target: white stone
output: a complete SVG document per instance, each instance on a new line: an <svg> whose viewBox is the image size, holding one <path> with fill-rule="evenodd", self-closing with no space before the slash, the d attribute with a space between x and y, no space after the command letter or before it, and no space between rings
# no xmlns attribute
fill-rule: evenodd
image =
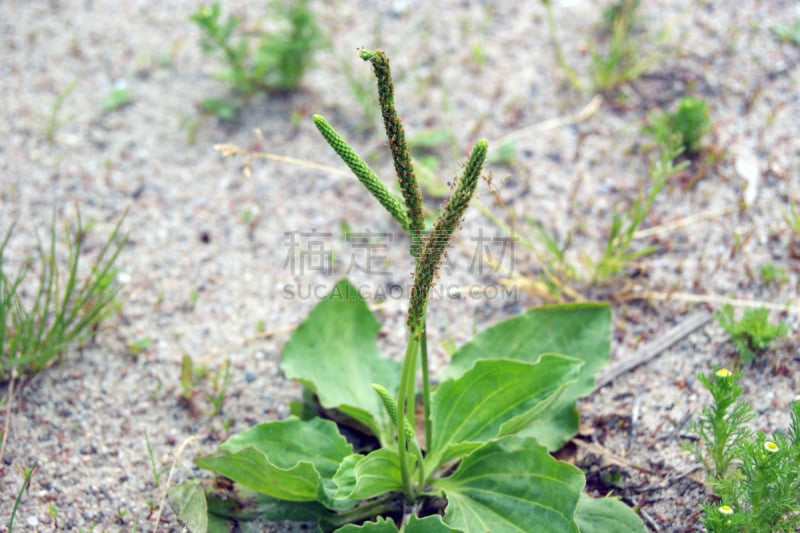
<svg viewBox="0 0 800 533"><path fill-rule="evenodd" d="M735 168L736 172L746 183L744 191L744 200L746 205L752 205L757 196L760 177L759 164L759 159L750 147L742 146L737 152L735 163Z"/></svg>

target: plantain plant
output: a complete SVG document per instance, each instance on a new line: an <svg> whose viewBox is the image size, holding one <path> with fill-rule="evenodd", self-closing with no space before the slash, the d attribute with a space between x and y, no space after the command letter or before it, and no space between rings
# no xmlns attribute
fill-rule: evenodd
<svg viewBox="0 0 800 533"><path fill-rule="evenodd" d="M577 304L537 308L494 325L457 350L435 391L429 375L425 319L429 294L449 240L459 224L477 186L488 146L484 139L475 143L461 177L429 233L424 232L421 196L406 144L404 130L396 112L388 58L383 51L362 50L359 57L371 63L377 78L380 106L402 196L395 196L322 116L313 118L324 138L410 237L410 252L416 263L407 321L408 343L402 363L379 355L375 342L379 324L354 286L342 279L312 311L286 344L281 357L282 372L305 385L304 400L294 404L289 419L260 423L228 439L215 452L197 459L198 466L230 480L211 484L193 480L169 489L169 499L179 518L192 532L229 531L230 522L254 518L314 522L320 532L491 532L520 531L565 532L593 531L644 532L642 522L626 504L611 498L593 499L582 493L585 481L582 471L549 455L577 432L578 417L575 400L591 391L596 373L609 357L610 311L604 304ZM417 394L417 377L421 372L421 394Z"/></svg>

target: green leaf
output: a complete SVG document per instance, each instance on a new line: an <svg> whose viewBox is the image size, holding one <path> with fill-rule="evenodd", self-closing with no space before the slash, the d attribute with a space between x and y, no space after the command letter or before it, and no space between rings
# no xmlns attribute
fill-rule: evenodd
<svg viewBox="0 0 800 533"><path fill-rule="evenodd" d="M578 374L577 381L566 388L546 415L525 431L525 435L534 437L551 450L558 449L577 432L579 419L575 405L576 399L589 393L593 388L595 375L608 360L610 349L610 335L611 313L607 304L583 303L534 308L524 313L501 322L480 333L456 352L446 373L448 377L459 377L480 359L506 358L534 363L542 353L556 353L577 358L585 362Z"/></svg>
<svg viewBox="0 0 800 533"><path fill-rule="evenodd" d="M531 410L561 390L568 383L575 380L582 362L573 358L545 354L535 363L505 359L481 360L459 378L441 383L432 397L433 440L429 453L438 460L454 458L449 453L442 457L448 446L465 442L487 441L507 432L502 431L503 425Z"/></svg>
<svg viewBox="0 0 800 533"><path fill-rule="evenodd" d="M370 521L358 526L350 524L335 530L335 533L398 533L398 530L393 521L387 518L379 518L374 522Z"/></svg>
<svg viewBox="0 0 800 533"><path fill-rule="evenodd" d="M312 463L323 478L331 479L335 474L341 461L352 453L352 447L339 432L336 424L331 421L318 418L307 421L291 418L258 424L233 436L218 447L222 450L235 451L251 446L263 452L277 467L288 468L304 461Z"/></svg>
<svg viewBox="0 0 800 533"><path fill-rule="evenodd" d="M392 427L378 397L370 386L375 382L394 394L397 389L401 368L400 363L380 357L375 343L379 325L355 287L346 280L342 280L332 290L312 311L307 318L296 330L285 346L281 358L281 367L288 378L300 381L316 393L321 404L327 408L336 408L366 426L385 444L392 441Z"/></svg>
<svg viewBox="0 0 800 533"><path fill-rule="evenodd" d="M286 420L259 424L232 437L220 446L216 453L197 459L198 466L218 473L254 490L273 497L290 501L325 501L322 479L331 479L336 472L341 461L352 453L352 447L341 435L333 422L317 418L310 421L302 421L293 417Z"/></svg>
<svg viewBox="0 0 800 533"><path fill-rule="evenodd" d="M170 488L167 493L169 503L181 522L188 528L191 533L207 533L208 529L208 512L205 494L199 483L195 482L186 482Z"/></svg>
<svg viewBox="0 0 800 533"><path fill-rule="evenodd" d="M772 28L773 33L782 41L787 42L792 42L796 44L800 44L800 19L791 23L781 23L775 24Z"/></svg>
<svg viewBox="0 0 800 533"><path fill-rule="evenodd" d="M133 98L131 94L127 89L114 87L102 104L102 109L103 113L108 113L118 109L132 102Z"/></svg>
<svg viewBox="0 0 800 533"><path fill-rule="evenodd" d="M585 494L581 494L575 516L575 520L581 533L604 533L612 531L616 533L646 533L646 529L641 520L633 510L618 499L609 497L599 498L592 498Z"/></svg>
<svg viewBox="0 0 800 533"><path fill-rule="evenodd" d="M365 456L354 455L345 459L333 480L338 485L339 490L335 495L336 499L349 500L365 500L392 491L402 491L403 487L400 469L399 457L396 451L381 447Z"/></svg>
<svg viewBox="0 0 800 533"><path fill-rule="evenodd" d="M529 533L534 524L536 533L559 532L579 532L573 518L584 482L583 472L573 466L556 460L533 439L510 436L490 442L465 457L452 477L433 480L433 487L443 490L448 501L445 518L448 525L462 529L465 533L512 532Z"/></svg>
<svg viewBox="0 0 800 533"><path fill-rule="evenodd" d="M443 522L441 516L435 515L430 516L420 519L415 515L412 515L409 520L404 530L404 533L461 533L461 530L449 526Z"/></svg>
<svg viewBox="0 0 800 533"><path fill-rule="evenodd" d="M225 517L214 514L212 508L218 497L213 493L207 494L198 481L190 481L168 489L168 499L171 506L184 526L192 533L230 533L233 524Z"/></svg>
<svg viewBox="0 0 800 533"><path fill-rule="evenodd" d="M317 501L321 483L320 474L310 462L301 462L289 468L280 468L271 463L264 453L253 447L249 447L235 452L221 450L197 460L197 464L202 468L216 472L256 491L281 499L292 501Z"/></svg>
<svg viewBox="0 0 800 533"><path fill-rule="evenodd" d="M356 480L355 467L365 456L361 454L352 454L342 460L336 473L333 478L333 482L337 487L337 491L334 496L344 495L345 497L352 493L356 485Z"/></svg>
<svg viewBox="0 0 800 533"><path fill-rule="evenodd" d="M234 529L232 529L236 524L225 518L221 517L211 514L209 514L208 519L208 533L229 533Z"/></svg>
<svg viewBox="0 0 800 533"><path fill-rule="evenodd" d="M214 487L205 487L206 498L210 520L215 517L221 520L249 521L261 518L271 521L315 522L332 516L332 512L316 502L291 502L274 498L237 484L230 490L221 490Z"/></svg>
<svg viewBox="0 0 800 533"><path fill-rule="evenodd" d="M443 522L441 516L436 515L430 516L420 519L415 515L411 515L407 524L402 531L405 533L461 533L461 530L453 528ZM393 521L387 518L378 518L376 522L366 522L360 526L350 524L336 530L335 533L399 533Z"/></svg>

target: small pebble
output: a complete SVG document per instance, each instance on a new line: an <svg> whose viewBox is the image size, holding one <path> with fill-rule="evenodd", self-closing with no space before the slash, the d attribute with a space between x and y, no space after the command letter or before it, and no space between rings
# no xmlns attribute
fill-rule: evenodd
<svg viewBox="0 0 800 533"><path fill-rule="evenodd" d="M29 516L26 521L27 525L30 527L37 527L39 523L38 517L34 516Z"/></svg>

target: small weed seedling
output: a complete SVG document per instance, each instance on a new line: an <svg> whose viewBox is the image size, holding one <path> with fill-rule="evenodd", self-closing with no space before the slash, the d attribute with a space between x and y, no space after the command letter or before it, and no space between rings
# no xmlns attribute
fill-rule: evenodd
<svg viewBox="0 0 800 533"><path fill-rule="evenodd" d="M524 247L532 252L541 266L541 272L535 277L524 277L520 275L510 275L514 284L548 301L585 300L581 293L591 285L604 283L621 272L629 264L654 252L658 247L650 246L634 250L634 238L637 230L647 216L656 198L671 177L680 172L689 164L685 161L675 164L676 159L682 150L680 139L674 135L660 145L657 158L651 161L649 172L651 181L649 193L642 192L623 210L615 210L602 254L598 258L581 257L576 260L567 253L572 235L571 231L562 242L545 228L540 221L531 216L526 217L534 230L532 238L519 233L516 226L512 227L481 206L482 214L512 236Z"/></svg>
<svg viewBox="0 0 800 533"><path fill-rule="evenodd" d="M231 363L228 359L221 368L210 376L211 386L211 392L207 393L207 397L212 406L212 410L208 415L213 417L221 412L223 407L225 395L230 381L230 369Z"/></svg>
<svg viewBox="0 0 800 533"><path fill-rule="evenodd" d="M683 162L675 166L674 161L682 150L676 137L668 137L660 145L659 157L650 167L651 183L650 194L640 196L623 212L614 212L608 239L602 255L594 264L593 282L602 282L621 271L626 264L652 253L658 248L654 246L649 246L642 249L631 251L634 234L649 212L656 197L666 184L670 177L678 173L687 166L689 162Z"/></svg>
<svg viewBox="0 0 800 533"><path fill-rule="evenodd" d="M573 86L579 90L590 90L608 93L620 85L634 80L641 76L655 61L655 55L641 57L634 33L639 5L639 0L618 0L603 11L602 25L608 34L608 44L605 53L593 49L590 70L590 82L585 81L570 67L565 58L559 41L553 16L551 0L542 0L545 7L548 26L554 45L557 61Z"/></svg>
<svg viewBox="0 0 800 533"><path fill-rule="evenodd" d="M784 218L789 226L798 237L800 237L800 212L794 202L792 201L790 205L790 209L788 213L784 213Z"/></svg>
<svg viewBox="0 0 800 533"><path fill-rule="evenodd" d="M206 365L195 367L190 355L184 355L181 362L180 383L180 401L194 414L199 414L200 408L195 402L196 397L200 390L200 384L205 381L209 386L209 391L205 392L205 397L211 405L211 409L206 415L210 417L217 415L222 409L230 378L230 360L226 361L218 370L212 372Z"/></svg>
<svg viewBox="0 0 800 533"><path fill-rule="evenodd" d="M770 437L761 432L753 433L745 425L756 416L750 405L737 400L742 391L739 381L741 374L734 374L722 368L711 377L697 376L712 396L715 403L703 410L699 423L694 424L694 430L700 438L700 445L694 447L695 455L703 462L710 477L709 483L718 501L702 505L704 513L701 521L710 533L722 533L796 531L800 528L800 463L800 402L792 402L792 423L787 433L776 432Z"/></svg>
<svg viewBox="0 0 800 533"><path fill-rule="evenodd" d="M680 100L677 109L673 112L664 112L651 118L648 133L660 144L675 135L679 135L685 152L689 154L696 154L702 149L701 140L711 129L711 121L705 100L687 97Z"/></svg>
<svg viewBox="0 0 800 533"><path fill-rule="evenodd" d="M790 327L782 321L773 325L769 321L769 310L763 307L756 309L746 309L741 319L735 320L733 306L725 305L714 315L721 327L729 333L742 362L746 364L751 363L756 356L756 352L766 350L776 340L786 336Z"/></svg>
<svg viewBox="0 0 800 533"><path fill-rule="evenodd" d="M800 45L800 20L797 20L791 23L780 23L773 26L772 31L782 42L789 42Z"/></svg>
<svg viewBox="0 0 800 533"><path fill-rule="evenodd" d="M636 22L637 12L640 6L640 0L617 0L604 10L602 16L603 25L609 33L613 32L615 27L619 24L624 24L626 32L630 32Z"/></svg>
<svg viewBox="0 0 800 533"><path fill-rule="evenodd" d="M17 494L12 508L10 513L9 520L7 524L8 531L9 533L13 531L13 525L17 509L21 501L23 494L27 492L29 488L31 479L38 466L38 463L34 463L32 467L22 469L23 477L23 482Z"/></svg>
<svg viewBox="0 0 800 533"><path fill-rule="evenodd" d="M119 289L115 284L116 271L114 263L126 240L118 234L122 219L114 229L92 265L90 273L81 283L79 279L79 264L86 232L78 212L77 225L74 234L65 231L68 255L66 272L59 272L56 250L57 235L55 219L51 226L49 248L39 250L39 260L35 264L38 274L38 286L31 299L22 296L23 284L31 268L31 263L24 264L12 278L4 272L4 251L14 228L9 228L0 246L0 351L1 357L0 380L6 380L17 370L39 371L72 344L80 343L93 335L101 321L109 314Z"/></svg>
<svg viewBox="0 0 800 533"><path fill-rule="evenodd" d="M782 284L789 280L786 270L777 266L773 263L766 263L759 268L759 272L762 282L768 285L776 281L778 284Z"/></svg>
<svg viewBox="0 0 800 533"><path fill-rule="evenodd" d="M634 35L639 0L618 0L603 12L603 18L604 23L609 33L609 40L605 54L593 50L590 74L595 90L606 93L622 84L636 80L655 62L653 57L640 57L640 49Z"/></svg>
<svg viewBox="0 0 800 533"><path fill-rule="evenodd" d="M114 87L103 102L102 105L102 112L105 114L115 111L133 102L133 96L127 88L123 87Z"/></svg>
<svg viewBox="0 0 800 533"><path fill-rule="evenodd" d="M582 91L589 90L588 86L566 60L557 32L557 26L553 15L552 0L541 0L545 8L545 13L549 31L553 44L557 62L567 77L570 83L577 89Z"/></svg>
<svg viewBox="0 0 800 533"><path fill-rule="evenodd" d="M53 503L49 503L48 506L48 513L49 517L53 520L54 526L57 530L58 528L58 512L57 508Z"/></svg>
<svg viewBox="0 0 800 533"><path fill-rule="evenodd" d="M314 52L324 47L326 43L306 0L295 0L279 1L271 2L271 17L282 22L282 29L271 33L260 32L255 43L245 35L235 36L239 26L239 20L232 16L222 23L220 5L216 2L210 7L203 7L189 17L204 32L201 44L204 53L221 55L227 64L227 69L219 73L219 78L229 83L234 94L228 99L204 99L200 105L221 119L230 120L252 95L258 92L291 91L298 86L302 77L312 62Z"/></svg>
<svg viewBox="0 0 800 533"><path fill-rule="evenodd" d="M645 532L643 524L629 507L612 498L592 499L581 493L586 479L579 469L555 459L547 452L558 448L577 432L576 398L591 391L595 373L608 360L611 310L604 304L583 304L534 309L490 327L453 353L450 366L434 391L429 374L426 325L428 297L445 250L476 189L489 144L482 139L475 144L460 178L429 233L423 233L422 201L400 121L395 110L388 58L382 51L361 50L360 57L372 63L377 78L382 114L403 198L396 197L322 116L313 119L325 139L409 236L411 254L416 260L407 321L408 344L402 362L380 357L375 343L379 325L355 287L346 280L340 281L295 331L280 356L283 373L306 386L305 400L294 405L289 419L261 423L228 439L218 450L197 460L198 466L234 481L206 488L194 480L170 489L169 498L178 515L193 533L224 530L228 519L264 518L318 523L317 531L347 533L416 533L510 531L594 531ZM418 367L421 371L421 394L417 402Z"/></svg>
<svg viewBox="0 0 800 533"><path fill-rule="evenodd" d="M56 98L47 117L46 124L44 130L46 140L51 143L55 141L56 135L61 126L65 124L70 119L62 120L59 119L59 114L65 102L76 86L78 82L77 78L67 86Z"/></svg>
<svg viewBox="0 0 800 533"><path fill-rule="evenodd" d="M800 259L800 212L794 202L793 200L790 205L790 211L783 213L784 217L792 232L789 238L789 243L788 245L791 256L796 259Z"/></svg>
<svg viewBox="0 0 800 533"><path fill-rule="evenodd" d="M149 348L152 343L152 339L149 337L145 337L128 343L128 350L132 356L137 357L143 353Z"/></svg>
<svg viewBox="0 0 800 533"><path fill-rule="evenodd" d="M145 430L145 437L146 449L148 456L150 464L151 469L151 473L155 487L160 487L160 479L161 473L157 466L148 433Z"/></svg>

